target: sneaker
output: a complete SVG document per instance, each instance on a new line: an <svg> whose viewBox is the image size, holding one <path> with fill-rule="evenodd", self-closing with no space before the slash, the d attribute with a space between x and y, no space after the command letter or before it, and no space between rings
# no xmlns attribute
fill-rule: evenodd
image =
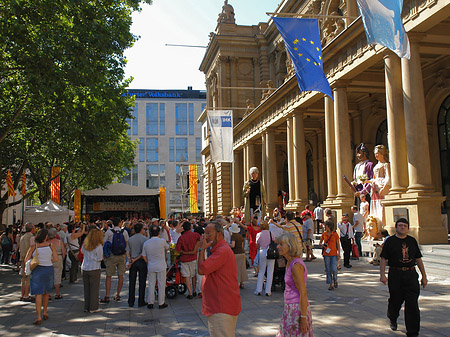
<svg viewBox="0 0 450 337"><path fill-rule="evenodd" d="M159 309L163 309L169 306L167 305L169 304L163 303L165 304L159 305Z"/></svg>
<svg viewBox="0 0 450 337"><path fill-rule="evenodd" d="M390 326L391 330L396 331L397 329L397 322L392 320L390 322Z"/></svg>
<svg viewBox="0 0 450 337"><path fill-rule="evenodd" d="M153 309L153 304L148 304L147 307L149 309Z"/></svg>
<svg viewBox="0 0 450 337"><path fill-rule="evenodd" d="M255 290L254 295L259 296L261 295L261 293L256 291Z"/></svg>
<svg viewBox="0 0 450 337"><path fill-rule="evenodd" d="M189 295L185 298L189 299L193 299L193 295Z"/></svg>

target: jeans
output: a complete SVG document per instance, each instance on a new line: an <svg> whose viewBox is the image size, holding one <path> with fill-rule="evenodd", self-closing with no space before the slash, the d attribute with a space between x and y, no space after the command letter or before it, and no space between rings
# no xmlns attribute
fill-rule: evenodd
<svg viewBox="0 0 450 337"><path fill-rule="evenodd" d="M129 291L128 304L133 306L135 302L135 291L136 285L137 275L139 272L139 287L138 304L142 306L145 302L145 292L147 276L147 265L142 258L133 263L130 268L129 273Z"/></svg>
<svg viewBox="0 0 450 337"><path fill-rule="evenodd" d="M266 256L267 248L264 249L259 249L259 270L257 283L256 292L261 292L263 287L264 277L267 268L267 277L265 291L266 295L271 293L271 288L272 284L275 261L274 259L267 259Z"/></svg>
<svg viewBox="0 0 450 337"><path fill-rule="evenodd" d="M360 257L362 257L362 248L361 241L363 233L361 232L355 232L355 241L358 248L358 252Z"/></svg>
<svg viewBox="0 0 450 337"><path fill-rule="evenodd" d="M333 256L329 256L323 255L326 273L326 283L328 284L332 284L337 281L337 255Z"/></svg>

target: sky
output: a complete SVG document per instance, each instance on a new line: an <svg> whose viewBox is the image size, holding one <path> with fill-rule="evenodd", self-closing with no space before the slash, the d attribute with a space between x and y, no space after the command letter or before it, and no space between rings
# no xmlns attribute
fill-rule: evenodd
<svg viewBox="0 0 450 337"><path fill-rule="evenodd" d="M206 46L209 40L209 33L215 31L218 15L222 9L224 0L153 0L153 5L143 5L141 13L133 13L133 23L131 30L134 35L140 36L139 40L129 49L124 53L127 60L125 71L126 78L134 77L128 88L135 89L187 89L188 86L192 86L194 90L205 90L205 81L204 74L198 70L206 49L202 48L175 47L165 46L167 44ZM266 12L274 12L281 0L230 0L229 2L234 8L236 24L241 25L255 25L261 22L266 22L270 19Z"/></svg>

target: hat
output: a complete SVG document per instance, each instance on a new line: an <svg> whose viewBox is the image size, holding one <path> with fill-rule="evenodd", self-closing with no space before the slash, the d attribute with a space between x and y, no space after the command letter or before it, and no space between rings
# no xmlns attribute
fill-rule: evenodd
<svg viewBox="0 0 450 337"><path fill-rule="evenodd" d="M237 223L233 223L229 228L229 231L232 233L239 233L240 231L240 229Z"/></svg>
<svg viewBox="0 0 450 337"><path fill-rule="evenodd" d="M151 222L159 221L159 219L157 218L152 218Z"/></svg>

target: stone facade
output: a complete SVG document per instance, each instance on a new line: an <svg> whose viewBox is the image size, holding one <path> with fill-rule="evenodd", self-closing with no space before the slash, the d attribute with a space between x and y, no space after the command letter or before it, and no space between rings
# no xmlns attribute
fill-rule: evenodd
<svg viewBox="0 0 450 337"><path fill-rule="evenodd" d="M260 167L261 177L267 187L269 210L277 205L277 195L280 190L289 192L288 209L299 210L312 201L322 201L337 213L338 218L344 213L350 213L350 207L354 202L353 193L341 178L345 175L351 179L355 160L354 148L363 141L372 152L375 145L383 144L389 148L392 186L389 195L384 199L386 227L391 233L397 214L406 214L411 222L411 233L422 243L447 243L447 229L442 225L441 206L446 199L443 210L450 208L450 187L444 171L448 164L438 159L450 157L439 136L438 119L443 103L449 95L450 41L447 33L449 28L450 4L447 0L405 0L402 16L410 40L411 59L400 59L384 47L368 45L355 0L300 1L287 0L276 9L277 13L303 13L345 17L341 18L322 17L319 21L325 72L333 92L334 101L318 92L300 92L283 42L272 20L252 26L239 26L233 21L219 22L215 32L211 34L209 44L199 69L205 73L207 88L207 109L232 109L234 120L234 144L235 161L230 169L210 164L208 141L203 144L205 172L215 174L209 182L215 193L210 193L205 207L207 214L229 214L232 206L242 206L242 185L251 166ZM198 120L206 124L204 113Z"/></svg>

